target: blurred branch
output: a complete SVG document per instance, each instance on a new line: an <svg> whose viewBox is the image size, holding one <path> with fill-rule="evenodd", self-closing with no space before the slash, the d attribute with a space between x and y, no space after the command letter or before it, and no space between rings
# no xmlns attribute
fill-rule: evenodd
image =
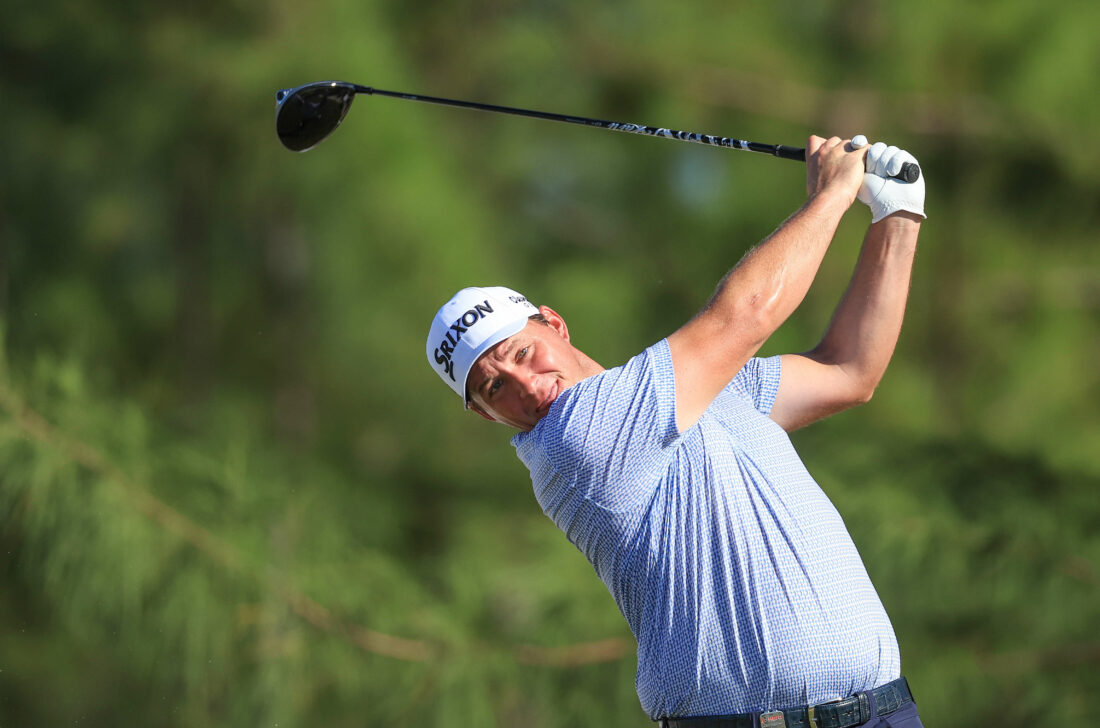
<svg viewBox="0 0 1100 728"><path fill-rule="evenodd" d="M1096 570L1093 564L1085 558L1078 556L1070 556L1061 563L1060 567L1060 571L1065 574L1078 581L1100 588L1100 577L1097 576Z"/></svg>
<svg viewBox="0 0 1100 728"><path fill-rule="evenodd" d="M286 603L294 613L320 630L337 635L366 652L407 661L422 662L432 660L438 651L435 647L423 641L398 637L371 630L349 621L341 619L333 615L330 610L286 583L277 585L277 589Z"/></svg>
<svg viewBox="0 0 1100 728"><path fill-rule="evenodd" d="M514 650L517 661L523 664L562 667L570 667L588 664L616 661L625 657L634 652L634 646L628 639L610 638L604 640L558 647L543 647L525 644L517 645Z"/></svg>
<svg viewBox="0 0 1100 728"><path fill-rule="evenodd" d="M677 93L712 106L721 106L805 126L826 126L820 132L854 133L860 129L880 127L879 116L889 116L891 123L919 134L987 137L1008 135L1009 131L995 120L1006 118L1004 110L989 98L973 94L948 97L924 93L884 94L868 89L853 88L825 89L786 79L742 73L727 67L677 67L665 62L657 63L634 56L626 58L611 45L589 37L583 45L584 64L604 77L675 88ZM894 113L892 109L902 109L905 113Z"/></svg>
<svg viewBox="0 0 1100 728"><path fill-rule="evenodd" d="M0 316L6 317L9 297L10 275L9 234L6 223L6 219L3 208L0 206Z"/></svg>
<svg viewBox="0 0 1100 728"><path fill-rule="evenodd" d="M188 543L221 566L232 571L241 571L240 554L231 546L144 490L135 486L123 473L100 453L85 443L60 434L53 425L23 402L5 386L0 385L0 407L8 412L22 431L32 439L60 451L71 461L100 475L123 490L138 511Z"/></svg>
<svg viewBox="0 0 1100 728"><path fill-rule="evenodd" d="M0 408L7 411L22 431L30 438L59 451L73 462L97 474L123 491L137 511L193 547L219 566L240 575L250 575L240 551L139 486L101 453L85 443L65 435L34 410L30 408L5 386L0 385ZM317 628L337 635L367 652L409 661L425 661L432 658L436 650L425 642L401 638L374 631L334 616L329 610L289 584L276 583L276 588L285 603L294 613Z"/></svg>
<svg viewBox="0 0 1100 728"><path fill-rule="evenodd" d="M1100 643L1089 643L1058 646L1046 649L1020 650L1010 652L980 653L979 660L988 671L999 673L1033 673L1038 670L1044 670L1081 665L1100 664Z"/></svg>
<svg viewBox="0 0 1100 728"><path fill-rule="evenodd" d="M86 443L65 434L26 404L5 385L0 384L0 410L6 411L26 437L60 452L72 462L100 476L123 492L138 512L193 547L219 566L238 575L256 578L238 549L164 502L136 483L101 453ZM327 608L280 578L275 578L274 588L288 608L302 619L320 630L334 635L368 653L411 662L425 662L437 660L443 651L443 647L421 640L398 637L376 631L336 616ZM615 661L631 653L633 647L627 639L612 638L593 642L556 647L544 647L522 644L509 649L514 659L521 664L560 667Z"/></svg>

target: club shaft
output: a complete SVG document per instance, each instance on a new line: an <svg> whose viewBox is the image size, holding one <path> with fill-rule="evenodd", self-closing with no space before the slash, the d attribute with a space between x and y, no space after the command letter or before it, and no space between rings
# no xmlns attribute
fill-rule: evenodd
<svg viewBox="0 0 1100 728"><path fill-rule="evenodd" d="M767 144L726 137L635 124L594 119L590 118L443 98L383 90L355 84L356 92L489 112L509 114L643 135L762 153L797 161L806 161L805 148Z"/></svg>
<svg viewBox="0 0 1100 728"><path fill-rule="evenodd" d="M787 159L806 162L806 150L802 148L756 142L727 137L675 130L630 123L609 121L583 117L407 93L390 91L344 82L326 82L309 86L352 87L356 94L377 95L454 107L535 118L637 134L760 153ZM905 163L894 177L908 183L916 182L922 172L916 163ZM288 147L296 151L304 151L317 143L341 122L342 115L307 146L297 146L284 140ZM289 89L277 93L277 100L281 103L287 98L286 94L296 95L297 91L308 87L301 87L297 90ZM300 119L294 119L290 125L302 123Z"/></svg>

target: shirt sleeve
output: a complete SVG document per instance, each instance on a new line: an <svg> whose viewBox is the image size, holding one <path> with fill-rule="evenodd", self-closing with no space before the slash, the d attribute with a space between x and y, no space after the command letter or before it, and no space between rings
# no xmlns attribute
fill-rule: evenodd
<svg viewBox="0 0 1100 728"><path fill-rule="evenodd" d="M777 396L781 374L781 359L779 355L766 358L752 358L747 362L726 387L726 391L730 392L751 402L753 407L765 415L769 415Z"/></svg>
<svg viewBox="0 0 1100 728"><path fill-rule="evenodd" d="M554 480L572 490L575 495L610 510L626 509L638 501L659 480L652 475L667 464L669 448L679 436L675 418L675 385L670 352L666 341L662 340L621 366L583 380L561 394L549 413L527 437L517 436L517 450L534 474L539 459L554 473Z"/></svg>

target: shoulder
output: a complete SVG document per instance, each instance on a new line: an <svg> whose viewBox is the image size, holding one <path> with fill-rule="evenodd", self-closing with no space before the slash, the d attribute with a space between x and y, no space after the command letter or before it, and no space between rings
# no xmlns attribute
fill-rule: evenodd
<svg viewBox="0 0 1100 728"><path fill-rule="evenodd" d="M782 371L782 356L772 356L766 358L754 357L747 362L728 385L726 390L750 401L756 409L768 415L778 394Z"/></svg>
<svg viewBox="0 0 1100 728"><path fill-rule="evenodd" d="M608 369L582 380L562 393L554 403L547 414L527 436L541 437L567 429L581 421L587 421L598 415L597 421L604 423L616 420L615 413L627 414L640 403L648 401L654 403L664 395L674 396L674 376L667 341L661 340L638 354L620 366Z"/></svg>
<svg viewBox="0 0 1100 728"><path fill-rule="evenodd" d="M519 456L534 474L541 467L549 467L560 473L581 477L591 477L605 470L615 471L622 468L625 460L648 450L666 446L679 435L675 425L675 383L667 344L663 339L621 365L583 380L561 394L541 421L530 432L517 434L512 440Z"/></svg>

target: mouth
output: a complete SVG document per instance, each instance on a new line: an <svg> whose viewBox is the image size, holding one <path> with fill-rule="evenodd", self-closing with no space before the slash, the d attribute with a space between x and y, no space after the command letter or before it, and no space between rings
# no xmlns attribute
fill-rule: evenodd
<svg viewBox="0 0 1100 728"><path fill-rule="evenodd" d="M553 403L556 399L559 393L559 384L556 382L551 386L546 395L535 410L538 415L543 416L547 413Z"/></svg>

